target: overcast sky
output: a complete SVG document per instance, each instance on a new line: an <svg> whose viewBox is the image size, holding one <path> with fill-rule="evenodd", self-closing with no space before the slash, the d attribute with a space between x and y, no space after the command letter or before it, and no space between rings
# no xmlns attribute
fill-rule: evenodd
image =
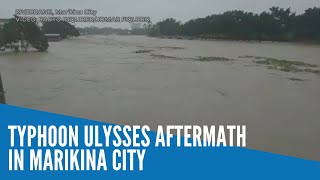
<svg viewBox="0 0 320 180"><path fill-rule="evenodd" d="M5 18L12 17L16 9L36 9L40 8L59 9L81 9L90 8L98 11L98 16L149 16L153 22L156 22L164 19L168 17L172 17L183 22L195 18L223 12L229 10L242 10L256 12L261 12L267 10L270 6L291 7L293 11L300 13L306 9L315 6L320 7L320 0L0 0L0 18ZM129 27L129 25L125 23L109 24L111 23L97 24L89 23L88 26L92 25L110 27L110 26L117 27Z"/></svg>

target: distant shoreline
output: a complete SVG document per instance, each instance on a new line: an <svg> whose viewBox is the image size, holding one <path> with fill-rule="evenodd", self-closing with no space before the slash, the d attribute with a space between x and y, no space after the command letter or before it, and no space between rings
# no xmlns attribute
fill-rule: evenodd
<svg viewBox="0 0 320 180"><path fill-rule="evenodd" d="M301 43L312 44L316 44L320 45L320 41L314 40L297 40L299 39L293 40L267 40L249 39L245 39L227 38L207 38L196 36L147 36L150 37L165 39L169 39L182 40L195 40L212 41L231 41L248 42L268 42L272 43L281 42Z"/></svg>

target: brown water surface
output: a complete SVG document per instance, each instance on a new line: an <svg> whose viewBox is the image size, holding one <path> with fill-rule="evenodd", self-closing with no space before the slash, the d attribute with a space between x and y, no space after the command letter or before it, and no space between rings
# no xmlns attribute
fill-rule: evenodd
<svg viewBox="0 0 320 180"><path fill-rule="evenodd" d="M112 123L133 125L135 124L150 125L153 130L159 125L173 125L177 124L186 125L247 125L247 143L250 148L316 160L320 160L320 75L315 73L301 72L285 72L268 68L262 65L257 65L255 57L265 57L310 63L320 65L320 45L314 45L291 43L216 41L182 40L149 38L142 36L115 36L94 36L82 37L51 43L48 53L29 52L25 53L0 53L0 69L6 93L6 99L8 104L69 115L104 121ZM196 60L200 57L223 57L234 61L222 61L204 62ZM242 58L238 56L253 56L253 58Z"/></svg>

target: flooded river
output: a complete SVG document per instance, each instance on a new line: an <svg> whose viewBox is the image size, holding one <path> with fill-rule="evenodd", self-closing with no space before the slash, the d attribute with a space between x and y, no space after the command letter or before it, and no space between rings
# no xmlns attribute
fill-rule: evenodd
<svg viewBox="0 0 320 180"><path fill-rule="evenodd" d="M50 43L50 47L47 53L32 52L24 53L0 53L0 69L6 93L6 99L8 104L113 123L132 125L136 124L149 125L154 131L157 125L247 125L247 142L248 148L283 154L316 160L320 160L320 76L316 67L314 72L304 71L283 71L278 68L256 63L264 58L283 59L291 61L298 61L320 66L320 45L289 43L218 41L183 40L150 38L142 36L113 36L90 36Z"/></svg>

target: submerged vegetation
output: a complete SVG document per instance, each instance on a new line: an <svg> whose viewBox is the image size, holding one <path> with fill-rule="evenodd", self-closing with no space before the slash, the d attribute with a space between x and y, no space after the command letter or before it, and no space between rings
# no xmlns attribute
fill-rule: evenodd
<svg viewBox="0 0 320 180"><path fill-rule="evenodd" d="M275 66L283 67L296 66L313 67L317 67L317 65L305 63L306 62L294 61L284 60L280 60L272 58L266 58L266 60L260 61L256 61L256 63L267 64L267 65L271 64Z"/></svg>
<svg viewBox="0 0 320 180"><path fill-rule="evenodd" d="M307 68L303 70L305 71L303 72L307 72L316 74L320 74L320 70L310 69L311 68Z"/></svg>
<svg viewBox="0 0 320 180"><path fill-rule="evenodd" d="M300 81L298 82L306 81L306 80L298 78L288 78L289 80L294 81Z"/></svg>
<svg viewBox="0 0 320 180"><path fill-rule="evenodd" d="M290 8L286 9L277 7L272 7L267 11L257 14L250 12L246 12L239 10L230 11L220 14L215 14L202 18L193 19L185 23L182 23L172 18L169 18L153 25L148 23L147 27L149 37L150 36L190 36L207 39L224 39L247 40L287 41L320 41L320 8L316 7L307 9L303 14L297 14L292 12Z"/></svg>
<svg viewBox="0 0 320 180"><path fill-rule="evenodd" d="M172 56L168 56L159 54L150 54L151 58L152 57L163 59L182 59L177 57Z"/></svg>
<svg viewBox="0 0 320 180"><path fill-rule="evenodd" d="M306 63L305 62L297 61L284 60L272 58L255 56L250 56L246 55L244 56L239 56L239 58L240 58L254 59L254 62L257 64L264 65L268 67L269 69L273 69L282 71L287 72L305 72L317 74L320 74L320 70L318 69L314 69L318 67L318 65Z"/></svg>
<svg viewBox="0 0 320 180"><path fill-rule="evenodd" d="M239 56L239 58L244 58L257 59L265 59L265 57L255 56L246 55L242 56Z"/></svg>
<svg viewBox="0 0 320 180"><path fill-rule="evenodd" d="M303 70L303 67L318 67L315 65L297 61L279 60L280 59L268 58L264 59L266 60L254 61L258 64L263 64L268 66L268 68L272 69L276 69L281 71L290 72L304 72L302 71L316 73L319 71L308 68L304 68Z"/></svg>
<svg viewBox="0 0 320 180"><path fill-rule="evenodd" d="M148 53L154 51L152 50L137 50L139 51L135 51L135 53Z"/></svg>
<svg viewBox="0 0 320 180"><path fill-rule="evenodd" d="M204 61L208 62L213 61L221 61L219 62L228 61L234 61L234 59L231 59L223 57L205 57L199 56L196 60L200 61Z"/></svg>

